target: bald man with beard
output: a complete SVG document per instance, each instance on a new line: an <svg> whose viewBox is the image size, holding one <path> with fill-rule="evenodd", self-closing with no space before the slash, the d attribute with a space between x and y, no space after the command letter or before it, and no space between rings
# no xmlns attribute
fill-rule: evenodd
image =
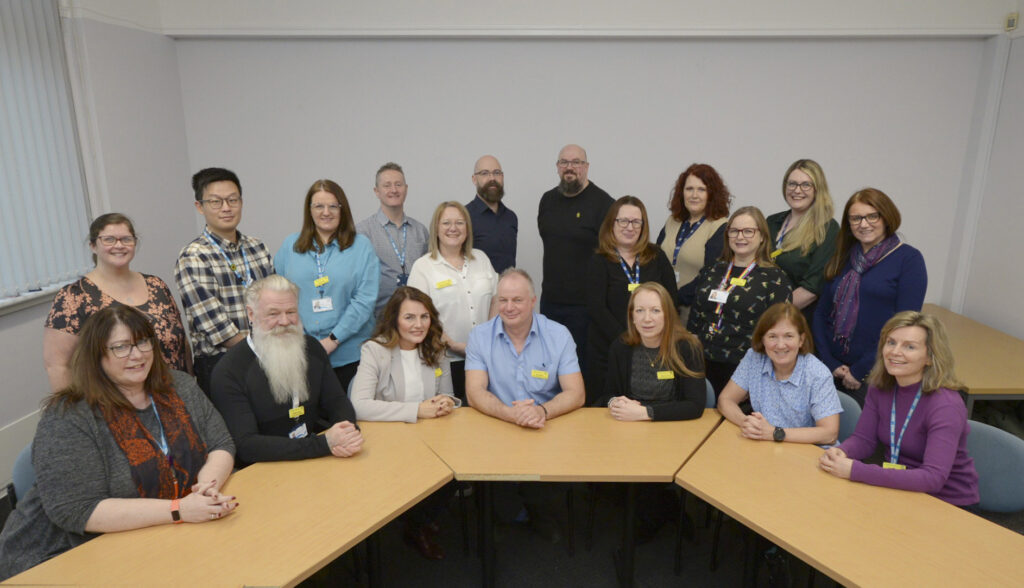
<svg viewBox="0 0 1024 588"><path fill-rule="evenodd" d="M329 455L348 457L360 451L363 440L358 428L354 409L333 371L328 356L317 340L304 334L298 314L298 287L282 276L272 275L252 284L245 292L245 306L252 329L246 341L231 348L217 364L212 377L212 401L222 415L236 444L236 462L243 465L264 461L299 460Z"/></svg>
<svg viewBox="0 0 1024 588"><path fill-rule="evenodd" d="M473 231L473 247L482 250L488 257L496 273L501 274L505 269L516 266L518 223L517 215L503 204L504 188L504 176L502 168L497 159L491 155L484 155L476 161L471 179L476 189L476 196L466 207L469 213Z"/></svg>

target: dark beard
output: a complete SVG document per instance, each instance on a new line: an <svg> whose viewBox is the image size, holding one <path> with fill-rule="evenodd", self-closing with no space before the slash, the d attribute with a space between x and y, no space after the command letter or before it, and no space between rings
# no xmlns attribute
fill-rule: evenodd
<svg viewBox="0 0 1024 588"><path fill-rule="evenodd" d="M500 202L503 197L504 193L503 185L494 180L492 180L487 183L477 188L477 194L485 201L492 204Z"/></svg>
<svg viewBox="0 0 1024 588"><path fill-rule="evenodd" d="M578 179L570 181L568 181L563 177L560 182L558 187L559 191L565 195L570 195L570 196L578 194L582 189L582 185Z"/></svg>

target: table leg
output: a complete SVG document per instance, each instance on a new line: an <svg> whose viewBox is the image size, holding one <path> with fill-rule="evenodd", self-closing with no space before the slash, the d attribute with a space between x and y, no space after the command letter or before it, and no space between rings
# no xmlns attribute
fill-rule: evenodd
<svg viewBox="0 0 1024 588"><path fill-rule="evenodd" d="M366 539L368 576L368 585L372 588L383 586L380 545L379 533L373 533Z"/></svg>
<svg viewBox="0 0 1024 588"><path fill-rule="evenodd" d="M481 509L480 516L482 524L482 535L480 544L482 567L482 585L486 588L492 588L495 584L495 564L494 535L493 488L493 483L481 482L477 484L481 499Z"/></svg>

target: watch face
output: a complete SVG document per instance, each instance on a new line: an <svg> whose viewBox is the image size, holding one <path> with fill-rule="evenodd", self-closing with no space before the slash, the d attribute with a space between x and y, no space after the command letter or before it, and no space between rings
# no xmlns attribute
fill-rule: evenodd
<svg viewBox="0 0 1024 588"><path fill-rule="evenodd" d="M773 434L774 441L783 441L785 437L785 433L784 429L780 427L776 427Z"/></svg>

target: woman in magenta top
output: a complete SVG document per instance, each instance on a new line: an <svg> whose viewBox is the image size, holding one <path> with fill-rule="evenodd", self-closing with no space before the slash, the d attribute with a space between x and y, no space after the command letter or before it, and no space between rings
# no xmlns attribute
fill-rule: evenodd
<svg viewBox="0 0 1024 588"><path fill-rule="evenodd" d="M954 505L968 507L979 503L978 478L973 461L967 453L968 426L966 408L958 392L963 386L955 377L952 356L944 329L935 317L913 311L903 311L894 316L883 326L875 363L868 379L869 386L863 411L852 436L837 447L829 449L820 457L820 468L837 476L870 484L905 490L925 492ZM883 466L869 465L859 461L872 455L878 442L886 446Z"/></svg>

